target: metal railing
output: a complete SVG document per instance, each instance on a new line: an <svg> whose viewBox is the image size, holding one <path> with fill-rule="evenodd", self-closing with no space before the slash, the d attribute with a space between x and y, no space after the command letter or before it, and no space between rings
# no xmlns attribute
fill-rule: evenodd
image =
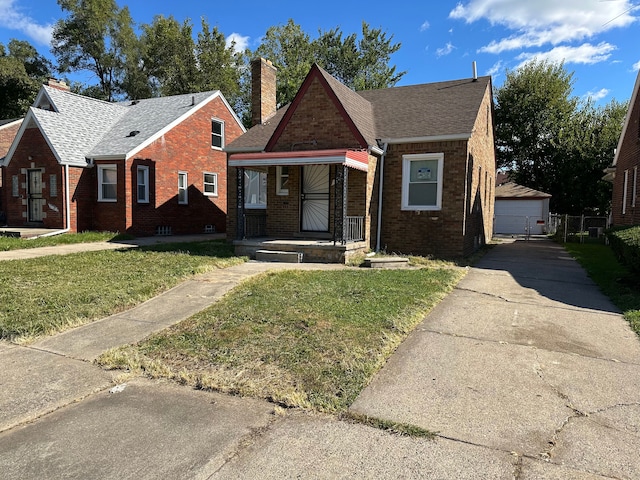
<svg viewBox="0 0 640 480"><path fill-rule="evenodd" d="M549 219L550 233L561 239L565 243L569 242L590 243L607 243L605 232L610 226L609 218L604 216L574 216L554 214L550 214Z"/></svg>
<svg viewBox="0 0 640 480"><path fill-rule="evenodd" d="M364 232L364 224L365 224L363 216L345 216L345 222L344 226L345 230L345 237L346 241L361 241L365 239Z"/></svg>

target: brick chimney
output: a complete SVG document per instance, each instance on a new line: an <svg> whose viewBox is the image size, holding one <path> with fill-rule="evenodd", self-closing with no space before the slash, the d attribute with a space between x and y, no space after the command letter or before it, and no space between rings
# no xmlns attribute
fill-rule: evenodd
<svg viewBox="0 0 640 480"><path fill-rule="evenodd" d="M273 66L272 62L260 57L251 61L252 87L252 100L251 104L252 108L252 126L263 123L276 112L276 75L277 69Z"/></svg>
<svg viewBox="0 0 640 480"><path fill-rule="evenodd" d="M66 84L66 82L62 80L58 80L54 78L49 78L47 84L48 86L61 90L66 91L70 91L70 86Z"/></svg>

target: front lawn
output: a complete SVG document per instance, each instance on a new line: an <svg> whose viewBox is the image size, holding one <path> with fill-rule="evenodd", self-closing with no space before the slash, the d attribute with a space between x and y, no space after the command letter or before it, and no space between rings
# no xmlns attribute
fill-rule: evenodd
<svg viewBox="0 0 640 480"><path fill-rule="evenodd" d="M628 268L619 263L610 247L602 244L590 244L568 243L563 246L585 269L591 278L600 288L604 294L608 296L615 305L623 311L625 318L636 333L640 336L640 279L630 273Z"/></svg>
<svg viewBox="0 0 640 480"><path fill-rule="evenodd" d="M224 241L175 244L165 244L126 250L89 252L60 256L56 255L26 260L0 261L0 339L18 342L27 342L41 336L53 334L132 307L172 287L194 274L241 263L245 259L234 257L232 248Z"/></svg>
<svg viewBox="0 0 640 480"><path fill-rule="evenodd" d="M344 412L404 338L464 275L465 270L449 266L441 268L404 269L400 270L352 269L325 271L283 271L267 273L246 281L210 308L136 345L111 350L98 360L104 366L142 372L152 377L168 377L195 387L268 399L286 406L310 408L327 412Z"/></svg>
<svg viewBox="0 0 640 480"><path fill-rule="evenodd" d="M68 244L101 242L119 240L124 240L132 238L131 236L109 232L84 232L80 233L70 233L31 239L0 236L0 251L4 251L61 245Z"/></svg>

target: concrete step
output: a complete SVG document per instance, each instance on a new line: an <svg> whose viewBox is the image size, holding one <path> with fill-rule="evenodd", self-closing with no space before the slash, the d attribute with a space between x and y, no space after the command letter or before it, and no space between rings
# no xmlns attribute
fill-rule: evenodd
<svg viewBox="0 0 640 480"><path fill-rule="evenodd" d="M268 250L256 250L256 260L261 261L274 262L297 263L303 263L303 253L301 252L284 251Z"/></svg>
<svg viewBox="0 0 640 480"><path fill-rule="evenodd" d="M404 257L373 257L364 259L364 266L371 268L401 268L408 267L409 263L409 259Z"/></svg>

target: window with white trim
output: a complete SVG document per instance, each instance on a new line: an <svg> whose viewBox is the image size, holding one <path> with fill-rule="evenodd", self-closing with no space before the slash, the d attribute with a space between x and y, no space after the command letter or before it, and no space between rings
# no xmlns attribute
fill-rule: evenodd
<svg viewBox="0 0 640 480"><path fill-rule="evenodd" d="M289 183L289 166L276 166L276 194L284 196L288 195L289 191L288 187Z"/></svg>
<svg viewBox="0 0 640 480"><path fill-rule="evenodd" d="M427 210L440 210L442 205L442 176L444 153L429 153L427 154L417 154L403 155L402 186L402 195L401 210L414 210L418 211Z"/></svg>
<svg viewBox="0 0 640 480"><path fill-rule="evenodd" d="M188 179L187 172L178 172L178 204L188 204Z"/></svg>
<svg viewBox="0 0 640 480"><path fill-rule="evenodd" d="M149 166L137 166L137 203L149 203Z"/></svg>
<svg viewBox="0 0 640 480"><path fill-rule="evenodd" d="M49 177L49 183L50 191L49 193L50 197L57 197L57 175L55 174L50 174Z"/></svg>
<svg viewBox="0 0 640 480"><path fill-rule="evenodd" d="M98 201L103 202L117 202L117 165L98 165Z"/></svg>
<svg viewBox="0 0 640 480"><path fill-rule="evenodd" d="M218 185L217 181L218 177L216 173L204 172L203 175L203 187L204 195L209 196L218 196L218 191L217 189Z"/></svg>
<svg viewBox="0 0 640 480"><path fill-rule="evenodd" d="M267 173L253 170L245 170L244 178L245 198L245 208L254 209L266 208L267 198Z"/></svg>
<svg viewBox="0 0 640 480"><path fill-rule="evenodd" d="M638 174L638 167L634 165L633 172L633 176L632 193L631 206L634 207L636 206L637 184Z"/></svg>
<svg viewBox="0 0 640 480"><path fill-rule="evenodd" d="M222 149L224 146L224 122L218 119L212 118L211 121L211 142L212 148L217 148Z"/></svg>
<svg viewBox="0 0 640 480"><path fill-rule="evenodd" d="M628 183L628 170L624 170L623 188L622 209L622 215L626 214L627 197Z"/></svg>

